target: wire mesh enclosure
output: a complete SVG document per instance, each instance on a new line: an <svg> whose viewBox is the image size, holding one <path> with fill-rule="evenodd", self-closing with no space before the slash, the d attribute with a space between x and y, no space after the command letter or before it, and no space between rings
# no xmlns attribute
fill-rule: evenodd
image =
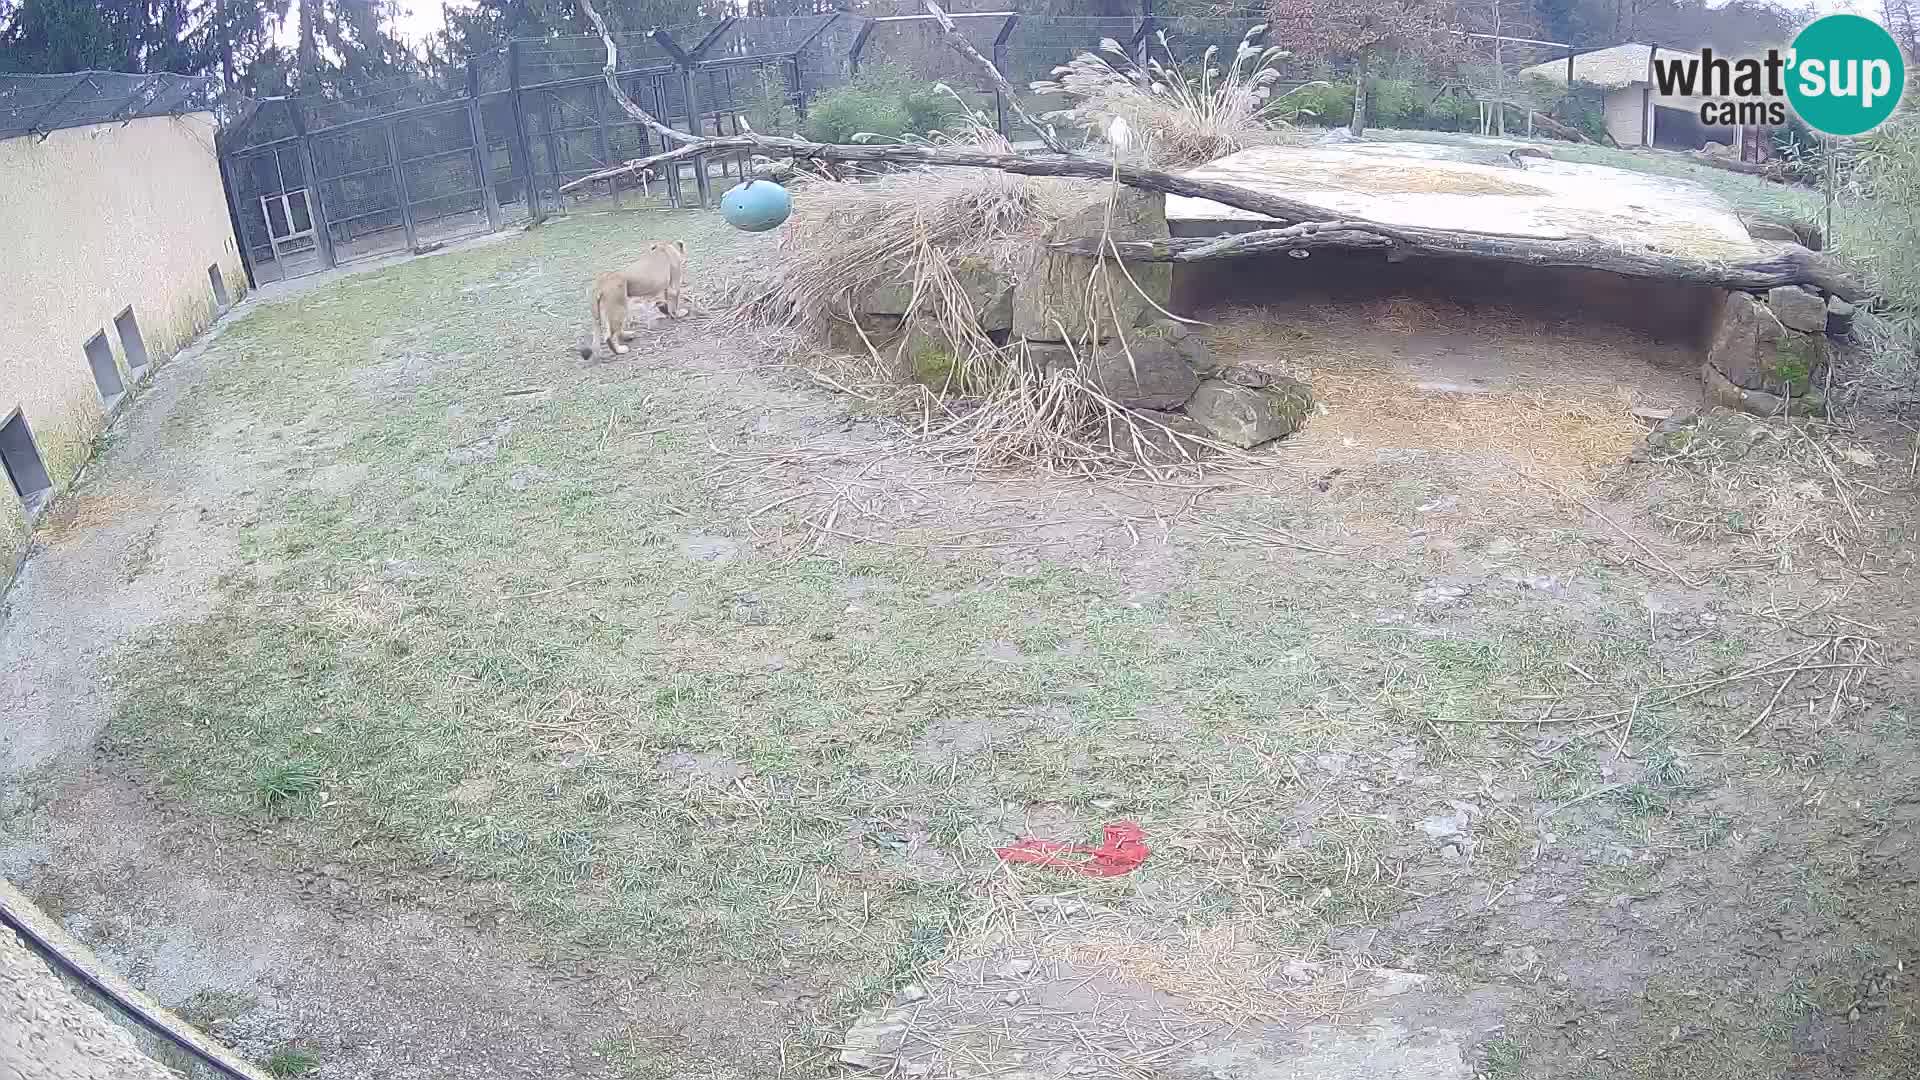
<svg viewBox="0 0 1920 1080"><path fill-rule="evenodd" d="M221 138L223 170L248 266L257 281L272 281L387 253L418 249L580 206L705 205L753 167L744 153L711 153L582 184L588 178L669 149L654 132L627 114L605 84L606 44L595 35L523 39L472 60L450 84L406 79L370 88L350 99L284 98L249 103L230 117ZM917 88L943 83L1015 141L1028 139L988 78L944 41L938 24L909 0L901 0L891 12L748 16L615 35L618 86L639 106L670 127L711 135L801 132L818 102L854 81L898 72ZM1257 19L1154 15L1131 17L1030 16L1010 4L1004 9L953 14L957 27L977 51L991 58L1021 95L1079 53L1100 53L1109 40L1130 58L1151 57L1182 72L1195 72L1210 47L1223 67ZM61 115L46 86L0 78L0 127L33 128ZM94 82L84 100L103 103L135 85ZM1038 114L1065 104L1036 94L1024 103ZM1313 77L1288 68L1282 87ZM144 108L167 104L157 95Z"/></svg>
<svg viewBox="0 0 1920 1080"><path fill-rule="evenodd" d="M219 86L216 79L168 74L132 74L86 71L59 75L0 75L0 139L31 135L43 138L57 130L110 122L125 122L145 117L178 115L215 109Z"/></svg>

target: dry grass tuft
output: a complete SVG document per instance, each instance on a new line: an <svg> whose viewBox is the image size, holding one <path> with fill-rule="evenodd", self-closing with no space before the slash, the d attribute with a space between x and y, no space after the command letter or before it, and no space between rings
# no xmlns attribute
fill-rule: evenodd
<svg viewBox="0 0 1920 1080"><path fill-rule="evenodd" d="M1190 77L1162 34L1155 37L1166 63L1149 55L1142 70L1115 40L1104 39L1100 50L1114 59L1083 52L1052 72L1054 79L1031 84L1036 92L1066 96L1074 107L1047 116L1078 126L1112 142L1116 120L1123 126L1113 150L1163 168L1203 164L1266 141L1288 126L1278 115L1282 98L1271 92L1282 73L1274 64L1290 54L1277 48L1262 48L1253 43L1266 29L1262 24L1248 30L1224 69L1215 66L1218 47L1207 47L1195 75Z"/></svg>
<svg viewBox="0 0 1920 1080"><path fill-rule="evenodd" d="M1018 874L997 878L985 902L950 938L947 949L916 998L889 1013L906 1028L895 1057L905 1072L956 1075L1056 1069L1128 1077L1164 1076L1201 1043L1250 1023L1291 1023L1329 1018L1361 999L1367 979L1350 967L1312 960L1273 938L1263 920L1243 917L1198 924L1101 903L1095 886L1088 899L1043 892Z"/></svg>
<svg viewBox="0 0 1920 1080"><path fill-rule="evenodd" d="M977 315L956 279L955 270L971 264L1010 274L1021 251L1054 219L1072 207L1076 188L1083 202L1085 186L1018 176L993 170L914 168L880 175L817 181L797 204L782 240L780 265L774 278L745 283L727 299L737 319L748 323L785 325L822 338L834 319L845 319L853 301L885 282L905 282L913 291L907 320L949 332L958 343L981 343ZM1010 145L995 132L978 126L966 132L965 144L996 153L1012 153Z"/></svg>

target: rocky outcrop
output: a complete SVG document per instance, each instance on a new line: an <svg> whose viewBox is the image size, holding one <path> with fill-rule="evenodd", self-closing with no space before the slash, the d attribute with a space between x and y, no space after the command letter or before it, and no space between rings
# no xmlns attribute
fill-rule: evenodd
<svg viewBox="0 0 1920 1080"><path fill-rule="evenodd" d="M1767 305L1786 328L1803 332L1820 333L1826 330L1827 308L1825 299L1818 293L1800 286L1782 286L1771 289L1768 294Z"/></svg>
<svg viewBox="0 0 1920 1080"><path fill-rule="evenodd" d="M1176 409L1185 404L1199 386L1199 378L1173 341L1163 337L1136 337L1129 342L1111 341L1092 352L1086 373L1087 380L1123 408L1159 410Z"/></svg>
<svg viewBox="0 0 1920 1080"><path fill-rule="evenodd" d="M1007 277L982 262L971 261L957 264L952 271L956 283L974 312L980 328L988 333L1009 331L1012 326L1013 286ZM854 302L855 311L868 316L903 318L914 308L914 284L910 281L891 279L876 284ZM924 299L919 308L926 310Z"/></svg>
<svg viewBox="0 0 1920 1080"><path fill-rule="evenodd" d="M1707 399L1759 415L1824 413L1825 403L1813 390L1823 375L1832 352L1824 334L1827 308L1824 299L1796 288L1772 290L1781 297L1763 302L1747 293L1729 293L1722 307L1719 322L1702 368ZM1816 330L1799 329L1812 321L1811 310L1820 313Z"/></svg>
<svg viewBox="0 0 1920 1080"><path fill-rule="evenodd" d="M1058 241L1100 238L1109 226L1113 240L1153 240L1169 238L1162 194L1122 187L1114 198L1110 216L1106 200L1097 201L1051 224L1030 250L1015 276L1011 309L1012 329L1021 336L1036 341L1106 341L1116 336L1116 327L1133 326L1169 303L1172 277L1170 263L1133 263L1124 270L1113 257L1102 260L1063 252L1051 246Z"/></svg>

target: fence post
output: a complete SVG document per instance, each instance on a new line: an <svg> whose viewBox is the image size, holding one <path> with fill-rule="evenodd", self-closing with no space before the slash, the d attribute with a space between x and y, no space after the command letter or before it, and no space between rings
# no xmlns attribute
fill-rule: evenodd
<svg viewBox="0 0 1920 1080"><path fill-rule="evenodd" d="M1020 18L1019 13L1015 12L1007 15L992 45L992 63L1004 75L1006 68L1006 46ZM996 84L995 95L997 130L1004 137L1009 137L1008 103L1003 93Z"/></svg>
<svg viewBox="0 0 1920 1080"><path fill-rule="evenodd" d="M665 28L655 28L649 35L671 55L679 72L687 123L684 130L696 136L704 135L704 126L695 83L696 61L685 51ZM694 169L697 193L703 208L710 204L710 182L705 155L695 155L690 159ZM676 181L679 173L679 163L671 165ZM703 47L711 42L703 39Z"/></svg>
<svg viewBox="0 0 1920 1080"><path fill-rule="evenodd" d="M469 60L467 67L467 111L473 147L476 181L482 192L483 206L488 220L490 233L501 229L501 211L491 173L491 157L479 102L479 75L476 60Z"/></svg>
<svg viewBox="0 0 1920 1080"><path fill-rule="evenodd" d="M419 244L415 223L413 218L401 160L398 156L394 122L389 121L384 125L392 172L398 197L404 231L409 250L418 252Z"/></svg>
<svg viewBox="0 0 1920 1080"><path fill-rule="evenodd" d="M301 109L297 98L288 98L287 102L291 123L294 128L309 197L308 206L323 263L326 268L332 268L338 264L322 191L323 185L317 173L309 136Z"/></svg>
<svg viewBox="0 0 1920 1080"><path fill-rule="evenodd" d="M1151 47L1150 42L1157 26L1157 17L1154 7L1154 0L1142 0L1142 16L1140 26L1131 45L1132 58L1137 67L1144 73Z"/></svg>
<svg viewBox="0 0 1920 1080"><path fill-rule="evenodd" d="M259 287L259 282L239 214L239 203L232 175L231 147L219 147L216 139L218 149L217 164L227 204L229 221L247 279L248 288L251 292ZM308 201L311 214L313 211L314 201L311 196ZM308 189L312 190L311 178Z"/></svg>
<svg viewBox="0 0 1920 1080"><path fill-rule="evenodd" d="M857 33L850 47L848 60L849 66L849 76L858 75L860 59L870 36L877 23L876 19L869 17Z"/></svg>
<svg viewBox="0 0 1920 1080"><path fill-rule="evenodd" d="M836 10L825 19L822 24L794 47L791 59L794 71L793 93L797 110L803 118L807 107L802 54L816 42L826 31L832 27L845 12Z"/></svg>
<svg viewBox="0 0 1920 1080"><path fill-rule="evenodd" d="M682 79L689 125L687 130L696 134L704 134L703 116L696 87L695 73L694 69L682 69ZM696 189L700 207L705 208L710 205L711 191L706 158L702 155L694 155L691 160L695 170Z"/></svg>
<svg viewBox="0 0 1920 1080"><path fill-rule="evenodd" d="M520 44L518 39L510 39L507 46L509 74L509 92L513 125L513 135L510 160L517 155L521 166L522 194L527 206L530 219L536 223L544 219L545 214L543 210L525 122L520 59Z"/></svg>
<svg viewBox="0 0 1920 1080"><path fill-rule="evenodd" d="M603 85L594 88L593 103L593 115L595 123L595 149L601 168L613 166L611 144L606 115L606 100L610 95ZM616 207L623 208L623 198L618 176L609 181Z"/></svg>

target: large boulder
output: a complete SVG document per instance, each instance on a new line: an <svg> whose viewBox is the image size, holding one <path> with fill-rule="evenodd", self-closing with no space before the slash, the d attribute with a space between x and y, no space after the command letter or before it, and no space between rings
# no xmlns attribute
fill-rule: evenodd
<svg viewBox="0 0 1920 1080"><path fill-rule="evenodd" d="M1823 334L1801 333L1787 329L1769 307L1744 292L1729 293L1707 357L1708 366L1734 387L1788 398L1806 394L1829 360L1829 347ZM1824 303L1819 304L1823 326L1825 315Z"/></svg>
<svg viewBox="0 0 1920 1080"><path fill-rule="evenodd" d="M1013 286L1007 278L982 261L969 260L952 267L956 282L971 304L982 330L989 333L1011 330L1012 325ZM855 300L855 309L864 315L905 317L913 306L914 290L912 281L889 277L880 281ZM924 299L917 314L923 318L928 311Z"/></svg>
<svg viewBox="0 0 1920 1080"><path fill-rule="evenodd" d="M1191 397L1199 385L1199 379L1175 343L1165 338L1133 336L1124 344L1117 339L1100 346L1092 353L1086 374L1090 382L1123 408L1164 410L1178 408Z"/></svg>
<svg viewBox="0 0 1920 1080"><path fill-rule="evenodd" d="M1768 292L1768 304L1774 315L1789 329L1812 333L1822 333L1826 330L1827 310L1824 298L1816 293L1798 286L1779 286Z"/></svg>
<svg viewBox="0 0 1920 1080"><path fill-rule="evenodd" d="M1203 381L1184 407L1185 413L1207 430L1218 440L1242 448L1250 448L1292 433L1302 427L1313 407L1309 388L1296 380L1282 376L1267 376L1267 386L1254 387L1218 378Z"/></svg>
<svg viewBox="0 0 1920 1080"><path fill-rule="evenodd" d="M1111 256L1103 261L1054 249L1054 242L1082 239L1099 240L1109 220L1105 198L1051 224L1030 250L1015 275L1011 307L1012 329L1022 336L1034 340L1107 340L1115 336L1115 326L1133 326L1154 310L1142 292L1163 308L1170 302L1172 267L1164 263L1133 263L1124 270ZM1114 198L1110 234L1116 240L1165 240L1169 235L1162 194L1122 187Z"/></svg>
<svg viewBox="0 0 1920 1080"><path fill-rule="evenodd" d="M1709 362L1702 365L1702 375L1706 399L1710 404L1723 406L1756 416L1824 416L1828 407L1824 397L1818 390L1795 396L1787 396L1735 385Z"/></svg>

